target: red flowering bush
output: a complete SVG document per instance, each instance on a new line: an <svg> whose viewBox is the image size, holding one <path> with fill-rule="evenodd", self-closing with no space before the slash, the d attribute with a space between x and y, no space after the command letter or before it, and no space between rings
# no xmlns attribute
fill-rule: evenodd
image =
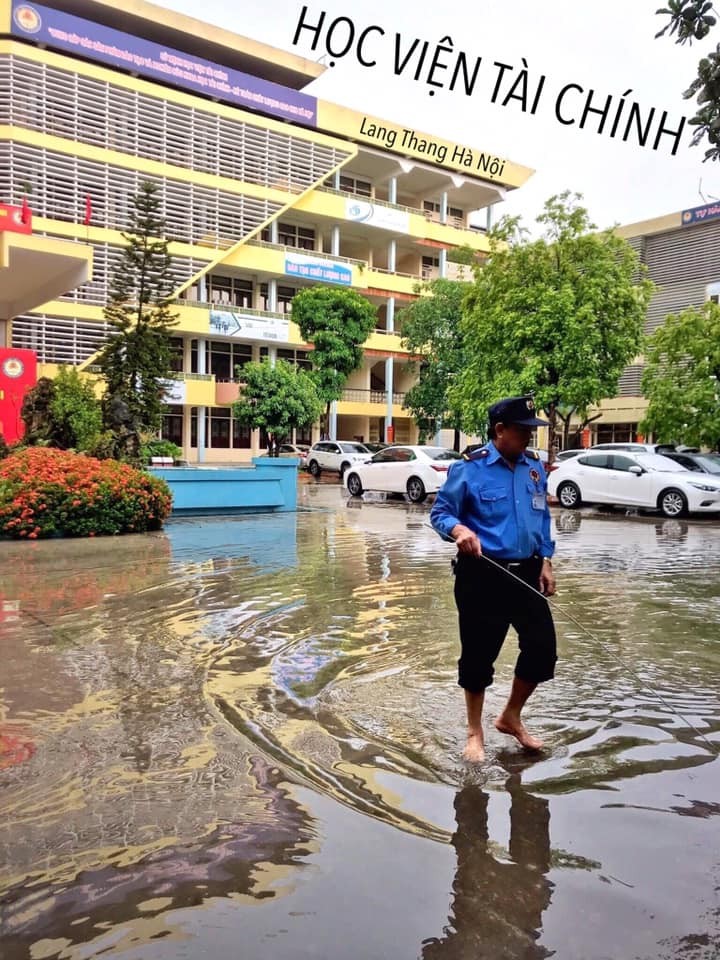
<svg viewBox="0 0 720 960"><path fill-rule="evenodd" d="M97 460L87 456L45 447L29 447L0 461L0 537L35 539L54 535L71 536L109 535L158 529L171 510L171 494L165 482L145 472L113 460Z"/></svg>

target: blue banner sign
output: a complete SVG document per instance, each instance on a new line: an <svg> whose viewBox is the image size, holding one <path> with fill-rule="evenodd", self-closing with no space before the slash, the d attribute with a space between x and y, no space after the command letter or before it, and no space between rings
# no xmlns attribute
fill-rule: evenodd
<svg viewBox="0 0 720 960"><path fill-rule="evenodd" d="M720 218L720 203L716 202L687 210L682 211L681 220L681 225L685 227L709 220Z"/></svg>
<svg viewBox="0 0 720 960"><path fill-rule="evenodd" d="M308 126L315 127L317 118L317 100L313 97L272 82L200 59L192 55L41 5L13 0L11 34L149 77L161 80L200 94Z"/></svg>
<svg viewBox="0 0 720 960"><path fill-rule="evenodd" d="M351 286L353 281L352 267L331 260L319 259L301 255L287 254L285 260L285 274L311 280L347 286Z"/></svg>

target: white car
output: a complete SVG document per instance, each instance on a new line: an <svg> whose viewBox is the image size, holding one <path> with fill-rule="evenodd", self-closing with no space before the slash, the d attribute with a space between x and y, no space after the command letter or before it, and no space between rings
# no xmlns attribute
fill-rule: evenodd
<svg viewBox="0 0 720 960"><path fill-rule="evenodd" d="M712 513L720 512L720 479L688 471L670 459L658 454L640 452L590 450L562 463L548 476L548 492L557 498L564 508L577 508L583 503L624 505L661 511L665 517L676 518L689 512Z"/></svg>
<svg viewBox="0 0 720 960"><path fill-rule="evenodd" d="M449 469L455 461L461 459L460 454L446 448L421 445L392 445L380 451L364 464L354 466L345 475L345 484L351 496L358 497L366 490L406 494L412 503L420 503L431 493L436 493L444 483Z"/></svg>
<svg viewBox="0 0 720 960"><path fill-rule="evenodd" d="M300 461L299 465L300 469L304 469L307 464L307 456L310 448L309 445L303 444L282 443L279 447L278 455L281 457L297 457Z"/></svg>
<svg viewBox="0 0 720 960"><path fill-rule="evenodd" d="M372 456L371 452L361 443L354 441L320 441L312 446L307 454L307 468L312 476L318 477L323 470L337 472L342 478L349 467L369 460Z"/></svg>

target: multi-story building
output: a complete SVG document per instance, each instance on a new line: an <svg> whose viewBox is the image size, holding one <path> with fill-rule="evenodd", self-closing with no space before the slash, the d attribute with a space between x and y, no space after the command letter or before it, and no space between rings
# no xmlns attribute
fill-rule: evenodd
<svg viewBox="0 0 720 960"><path fill-rule="evenodd" d="M232 404L238 393L238 372L247 361L268 356L307 366L310 345L304 343L291 317L292 297L306 284L325 283L356 288L377 307L377 328L366 343L363 367L353 374L334 411L333 429L340 438L414 440L417 431L402 401L412 381L396 318L423 279L457 275L452 251L467 245L481 258L488 248L485 230L472 222L527 179L531 171L493 154L318 100L302 91L325 67L139 0L123 9L102 0L49 0L49 6L21 0L0 0L0 201L31 206L35 237L91 247L93 279L0 323L0 345L36 351L40 374L52 375L58 364L88 365L109 333L103 317L110 282L121 256L129 206L143 180L158 184L176 284L175 374L162 434L180 445L188 461L227 462L247 460L263 446L264 438L233 420ZM318 437L318 427L294 439L307 442Z"/></svg>
<svg viewBox="0 0 720 960"><path fill-rule="evenodd" d="M648 220L618 227L616 233L629 241L647 267L649 278L658 286L648 307L645 331L649 335L662 324L668 315L678 313L690 306L701 307L707 300L720 298L720 203L713 203ZM617 397L603 401L597 410L602 416L591 425L592 443L635 440L638 434L638 426L647 408L647 400L642 396L641 383L644 364L641 356L626 368L619 381Z"/></svg>

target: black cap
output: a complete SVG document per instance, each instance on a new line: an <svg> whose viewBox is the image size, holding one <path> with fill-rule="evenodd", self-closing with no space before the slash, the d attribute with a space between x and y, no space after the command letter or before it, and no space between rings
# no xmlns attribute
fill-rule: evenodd
<svg viewBox="0 0 720 960"><path fill-rule="evenodd" d="M494 425L498 423L513 424L530 427L535 426L547 426L548 422L538 418L535 414L535 405L532 395L518 397L506 398L499 401L489 408L488 413L490 424Z"/></svg>

